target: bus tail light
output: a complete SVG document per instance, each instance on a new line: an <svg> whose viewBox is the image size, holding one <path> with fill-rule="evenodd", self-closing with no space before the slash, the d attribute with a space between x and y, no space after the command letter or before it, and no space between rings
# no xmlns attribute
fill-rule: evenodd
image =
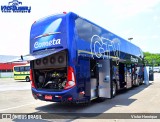
<svg viewBox="0 0 160 122"><path fill-rule="evenodd" d="M71 101L74 99L71 97L70 97L66 100Z"/></svg>
<svg viewBox="0 0 160 122"><path fill-rule="evenodd" d="M31 86L33 88L35 88L35 84L33 78L33 71L34 70L30 69L30 74Z"/></svg>
<svg viewBox="0 0 160 122"><path fill-rule="evenodd" d="M57 98L62 99L62 96L56 95L54 96Z"/></svg>
<svg viewBox="0 0 160 122"><path fill-rule="evenodd" d="M68 68L68 72L66 86L65 85L64 89L68 89L74 87L76 85L74 71L73 69L70 65Z"/></svg>

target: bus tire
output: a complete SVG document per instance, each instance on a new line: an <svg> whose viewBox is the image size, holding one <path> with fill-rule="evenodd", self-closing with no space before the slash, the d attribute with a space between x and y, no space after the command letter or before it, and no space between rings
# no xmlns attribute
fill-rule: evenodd
<svg viewBox="0 0 160 122"><path fill-rule="evenodd" d="M27 81L25 82L30 82L30 80L29 76L26 76L25 80Z"/></svg>

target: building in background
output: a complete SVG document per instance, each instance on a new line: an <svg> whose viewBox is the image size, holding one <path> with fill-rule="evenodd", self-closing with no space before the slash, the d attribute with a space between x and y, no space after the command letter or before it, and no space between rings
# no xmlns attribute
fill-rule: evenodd
<svg viewBox="0 0 160 122"><path fill-rule="evenodd" d="M6 63L14 59L18 58L18 56L14 56L4 55L0 55L0 78L12 78L13 76L13 67L16 65L21 65L26 64L26 62L22 63L24 62L20 62L16 63L18 62L14 63Z"/></svg>

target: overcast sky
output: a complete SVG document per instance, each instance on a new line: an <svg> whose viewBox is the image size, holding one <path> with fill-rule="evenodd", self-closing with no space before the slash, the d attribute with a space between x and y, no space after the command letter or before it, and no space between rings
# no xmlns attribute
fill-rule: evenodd
<svg viewBox="0 0 160 122"><path fill-rule="evenodd" d="M24 55L29 53L29 38L30 28L33 22L38 19L52 14L61 12L65 11L67 12L71 11L97 24L119 36L127 40L127 39L131 37L134 39L130 41L140 47L144 51L148 51L152 53L160 53L160 0L18 0L25 6L31 6L31 13L2 13L0 10L0 55ZM0 0L0 5L8 5L8 1L9 2L13 0Z"/></svg>

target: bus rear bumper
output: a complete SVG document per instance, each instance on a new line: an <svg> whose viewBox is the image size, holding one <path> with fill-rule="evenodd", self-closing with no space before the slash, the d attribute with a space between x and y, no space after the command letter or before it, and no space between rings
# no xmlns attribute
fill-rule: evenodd
<svg viewBox="0 0 160 122"><path fill-rule="evenodd" d="M34 88L32 88L32 94L35 99L39 99L43 101L59 102L76 102L80 100L79 93L78 95L76 87L73 87L73 88L66 90L64 90L60 92L56 92L46 91L38 90Z"/></svg>

